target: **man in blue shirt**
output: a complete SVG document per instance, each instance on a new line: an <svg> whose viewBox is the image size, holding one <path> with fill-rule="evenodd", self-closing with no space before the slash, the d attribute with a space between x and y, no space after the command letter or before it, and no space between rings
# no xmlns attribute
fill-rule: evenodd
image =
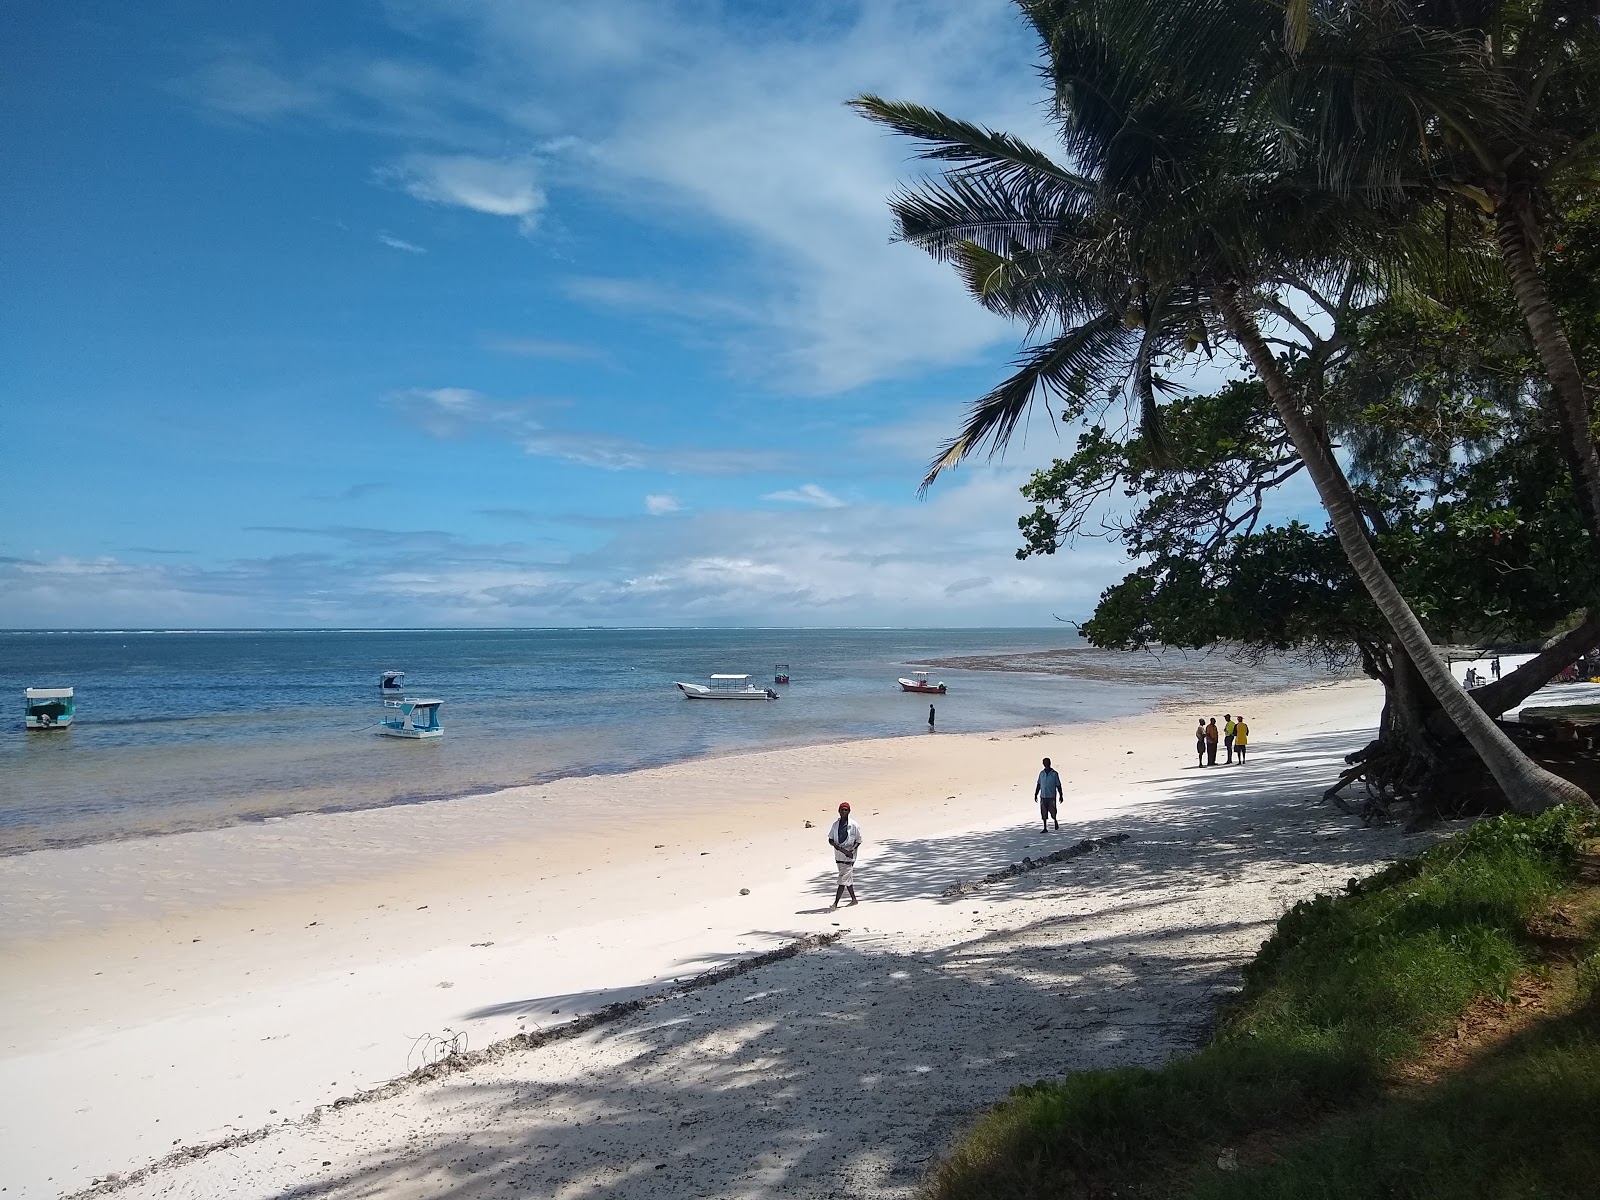
<svg viewBox="0 0 1600 1200"><path fill-rule="evenodd" d="M1053 821L1055 829L1060 830L1057 815L1058 800L1063 790L1062 782L1058 773L1052 768L1050 759L1046 757L1036 783L1035 796L1040 806L1042 829L1047 831Z"/></svg>

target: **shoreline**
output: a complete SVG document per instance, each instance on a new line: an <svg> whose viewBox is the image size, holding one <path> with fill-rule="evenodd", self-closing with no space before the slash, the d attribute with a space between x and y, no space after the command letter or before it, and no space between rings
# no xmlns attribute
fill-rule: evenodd
<svg viewBox="0 0 1600 1200"><path fill-rule="evenodd" d="M0 906L15 915L1 944L14 969L0 987L11 1026L0 1059L0 1129L7 1144L31 1147L10 1194L52 1195L160 1158L171 1149L291 1120L404 1074L406 1050L419 1032L468 1031L473 1047L517 1037L805 937L905 920L948 921L950 904L993 905L1011 885L994 884L957 902L938 893L1055 846L1032 826L1031 781L1042 753L1067 766L1068 822L1090 837L1119 832L1105 821L1130 812L1176 816L1171 788L1271 789L1283 779L1270 747L1338 726L1340 753L1376 721L1376 688L1368 683L1328 682L1248 699L1257 753L1246 772L1186 773L1189 728L1163 710L1045 732L902 736L728 754L613 776L589 776L442 804L372 808L0 859ZM826 911L833 887L822 831L839 797L850 797L868 836L861 909Z"/></svg>
<svg viewBox="0 0 1600 1200"><path fill-rule="evenodd" d="M41 786L63 787L61 810L41 807L10 817L0 831L0 860L45 851L187 834L309 816L461 801L517 788L541 788L570 779L625 776L643 770L734 755L924 736L921 722L890 684L882 698L898 714L894 727L837 728L838 711L809 712L806 706L828 698L810 694L793 698L795 718L749 736L701 746L679 739L646 738L610 762L598 743L574 758L572 739L599 733L627 737L606 725L552 729L531 737L497 727L490 742L462 741L472 731L458 732L442 758L436 753L416 773L393 775L393 755L373 760L374 769L347 777L328 762L329 770L279 769L276 763L307 749L294 743L208 747L204 740L174 742L170 769L153 755L159 747L94 748L80 775L69 765ZM952 732L1005 735L1041 724L1031 713L994 711L994 698L1008 693L1035 696L1044 711L1073 701L1058 694L1078 676L1090 687L1126 692L1106 696L1108 719L1144 715L1230 689L1236 681L1195 673L1195 656L1168 672L1152 661L1119 668L1089 662L1081 669L1028 671L1035 679L1019 684L1017 671L1000 664L1021 654L1058 662L1101 654L1086 646L1061 646L1038 651L996 652L930 660L963 672L959 696L948 699ZM1265 685L1273 690L1339 680L1338 674L1301 678L1310 668L1297 667ZM211 785L210 777L227 770L229 761L242 765L240 787ZM151 723L108 718L83 730L86 737L100 730ZM368 756L373 748L352 742L338 754ZM325 757L334 749L319 741L309 751ZM114 797L109 807L95 805L103 791ZM464 766L480 753L484 770ZM916 659L906 658L891 669L907 670ZM340 734L371 729L366 722ZM133 788L115 781L140 779Z"/></svg>

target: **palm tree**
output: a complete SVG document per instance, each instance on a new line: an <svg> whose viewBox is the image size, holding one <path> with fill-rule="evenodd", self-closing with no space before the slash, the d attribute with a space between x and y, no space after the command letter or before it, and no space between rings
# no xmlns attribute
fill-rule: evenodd
<svg viewBox="0 0 1600 1200"><path fill-rule="evenodd" d="M1511 288L1545 370L1592 540L1600 551L1600 459L1594 408L1583 373L1538 263L1555 189L1576 183L1592 185L1600 173L1600 18L1593 0L1342 0L1336 6L1291 0L1285 13L1285 39L1292 54L1263 94L1279 107L1274 119L1297 132L1302 152L1315 159L1324 180L1336 188L1427 193L1452 217L1479 215L1488 223Z"/></svg>
<svg viewBox="0 0 1600 1200"><path fill-rule="evenodd" d="M1024 0L1022 7L1045 44L1062 140L1076 170L1015 139L917 106L866 95L851 102L858 112L922 143L922 157L949 164L942 179L904 188L890 199L901 237L955 267L981 304L1023 322L1043 339L1023 356L1015 373L974 405L962 430L944 448L924 482L985 445L1001 450L1039 394L1061 403L1069 421L1109 393L1131 390L1148 431L1159 431L1157 362L1223 333L1243 350L1268 390L1357 574L1440 703L1492 773L1515 810L1533 812L1561 802L1591 803L1583 791L1534 765L1460 688L1376 555L1315 403L1295 392L1254 316L1258 289L1288 276L1310 280L1385 267L1416 253L1415 224L1280 168L1277 129L1239 118L1262 66L1247 51L1269 34L1277 14L1249 0L1219 0L1255 38L1218 24L1212 0ZM1187 26L1184 17L1208 9L1213 23Z"/></svg>

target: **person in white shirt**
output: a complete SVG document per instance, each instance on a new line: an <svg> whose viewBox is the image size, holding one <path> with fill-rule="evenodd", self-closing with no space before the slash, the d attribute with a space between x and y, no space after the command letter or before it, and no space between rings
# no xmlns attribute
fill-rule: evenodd
<svg viewBox="0 0 1600 1200"><path fill-rule="evenodd" d="M850 818L851 807L848 802L841 802L838 809L838 818L830 827L828 838L829 844L834 848L838 880L835 898L832 907L836 909L848 891L851 906L859 903L853 885L853 870L862 839L861 827Z"/></svg>

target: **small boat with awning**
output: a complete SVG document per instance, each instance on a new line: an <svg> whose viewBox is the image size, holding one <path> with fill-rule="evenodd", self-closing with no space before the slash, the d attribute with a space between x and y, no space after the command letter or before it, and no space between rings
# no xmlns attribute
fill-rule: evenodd
<svg viewBox="0 0 1600 1200"><path fill-rule="evenodd" d="M678 682L674 685L689 699L756 700L775 700L780 697L774 689L755 686L750 683L751 676L744 674L712 674L708 685Z"/></svg>
<svg viewBox="0 0 1600 1200"><path fill-rule="evenodd" d="M947 688L943 682L930 682L926 671L917 671L912 673L911 678L900 677L897 681L903 691L924 694L946 694Z"/></svg>
<svg viewBox="0 0 1600 1200"><path fill-rule="evenodd" d="M23 693L25 724L26 729L64 729L71 725L75 714L74 689L70 687L60 688L26 688Z"/></svg>
<svg viewBox="0 0 1600 1200"><path fill-rule="evenodd" d="M441 737L444 732L439 720L439 709L444 701L437 699L400 698L384 700L385 713L378 730L381 735L410 739L428 739Z"/></svg>

